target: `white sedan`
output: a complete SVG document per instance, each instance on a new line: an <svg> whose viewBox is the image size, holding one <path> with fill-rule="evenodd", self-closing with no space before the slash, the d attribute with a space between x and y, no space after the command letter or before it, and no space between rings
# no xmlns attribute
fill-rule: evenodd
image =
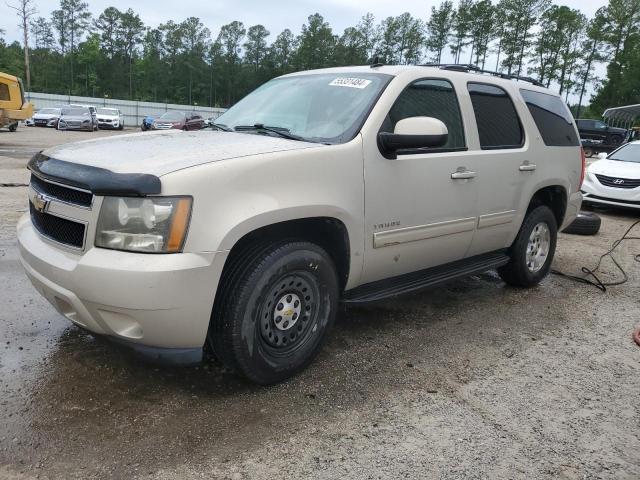
<svg viewBox="0 0 640 480"><path fill-rule="evenodd" d="M599 155L600 160L594 162L588 168L582 188L584 202L596 204L602 204L640 209L640 141L634 141L624 145L608 155L603 154Z"/></svg>

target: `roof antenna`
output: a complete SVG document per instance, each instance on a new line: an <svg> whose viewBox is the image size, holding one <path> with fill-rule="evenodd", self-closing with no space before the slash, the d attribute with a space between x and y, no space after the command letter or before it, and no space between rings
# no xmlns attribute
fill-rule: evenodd
<svg viewBox="0 0 640 480"><path fill-rule="evenodd" d="M370 68L375 68L379 67L384 66L384 64L380 62L379 56L377 55L376 55L372 58Z"/></svg>

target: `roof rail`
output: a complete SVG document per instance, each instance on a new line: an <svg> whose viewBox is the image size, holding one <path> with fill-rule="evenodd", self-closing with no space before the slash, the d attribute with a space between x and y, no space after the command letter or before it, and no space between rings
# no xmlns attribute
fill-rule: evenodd
<svg viewBox="0 0 640 480"><path fill-rule="evenodd" d="M483 69L471 64L440 64L435 63L431 64L423 64L418 66L437 67L446 70L450 70L470 73L468 72L487 74L501 78L527 82L540 87L545 87L545 85L533 78L529 77L503 73Z"/></svg>

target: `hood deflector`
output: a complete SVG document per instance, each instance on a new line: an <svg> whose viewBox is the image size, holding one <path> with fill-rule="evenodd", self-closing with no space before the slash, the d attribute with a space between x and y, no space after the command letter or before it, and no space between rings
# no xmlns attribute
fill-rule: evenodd
<svg viewBox="0 0 640 480"><path fill-rule="evenodd" d="M161 181L156 175L137 173L115 173L107 169L54 159L40 153L36 153L26 167L37 175L45 179L90 191L95 195L128 196L137 196L156 195L161 193Z"/></svg>

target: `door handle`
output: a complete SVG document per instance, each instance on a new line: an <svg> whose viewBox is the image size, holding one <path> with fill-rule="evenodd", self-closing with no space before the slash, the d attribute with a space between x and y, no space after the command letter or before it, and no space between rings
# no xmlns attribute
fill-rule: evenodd
<svg viewBox="0 0 640 480"><path fill-rule="evenodd" d="M519 166L519 170L524 172L525 171L535 171L537 167L537 165L533 164L528 163L530 162L526 162Z"/></svg>
<svg viewBox="0 0 640 480"><path fill-rule="evenodd" d="M476 172L464 169L464 167L460 167L457 171L452 173L451 176L452 179L470 179L475 177L476 176Z"/></svg>

